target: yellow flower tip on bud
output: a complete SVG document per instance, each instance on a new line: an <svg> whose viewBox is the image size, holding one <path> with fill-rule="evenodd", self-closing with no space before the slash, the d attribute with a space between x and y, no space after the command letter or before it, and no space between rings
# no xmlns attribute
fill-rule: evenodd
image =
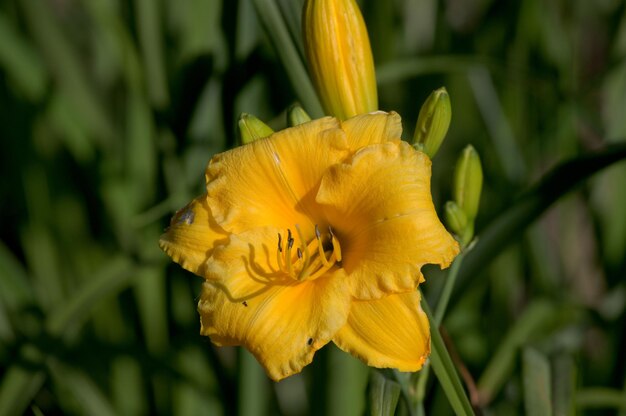
<svg viewBox="0 0 626 416"><path fill-rule="evenodd" d="M287 112L287 122L290 127L296 126L307 122L312 120L309 115L303 108L298 105L293 105Z"/></svg>
<svg viewBox="0 0 626 416"><path fill-rule="evenodd" d="M238 123L238 127L242 144L247 144L259 139L270 136L274 131L267 125L255 116L246 113L242 113L239 118Z"/></svg>
<svg viewBox="0 0 626 416"><path fill-rule="evenodd" d="M413 140L415 147L428 155L431 159L435 156L447 133L451 119L451 105L449 96L444 86L432 92L420 109Z"/></svg>
<svg viewBox="0 0 626 416"><path fill-rule="evenodd" d="M473 223L478 211L483 179L483 175L482 168L479 156L473 146L468 145L463 151L456 165L454 183L454 195L455 201L465 214L469 223Z"/></svg>
<svg viewBox="0 0 626 416"><path fill-rule="evenodd" d="M468 221L467 217L462 209L453 201L449 201L445 204L444 211L444 216L448 227L450 231L459 236L463 234L467 226Z"/></svg>
<svg viewBox="0 0 626 416"><path fill-rule="evenodd" d="M303 20L303 32L307 59L311 76L326 113L344 120L359 114L372 112L378 110L378 103L374 65L370 44L365 23L355 0L307 0L304 7Z"/></svg>

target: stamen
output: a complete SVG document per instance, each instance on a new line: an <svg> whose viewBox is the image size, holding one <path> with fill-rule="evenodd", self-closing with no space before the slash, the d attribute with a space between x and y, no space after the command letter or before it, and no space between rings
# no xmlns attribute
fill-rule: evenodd
<svg viewBox="0 0 626 416"><path fill-rule="evenodd" d="M283 253L282 241L282 237L280 233L278 233L278 244L277 259L277 263L280 270L284 270L285 269L285 265L283 260L283 256L281 256L282 251Z"/></svg>
<svg viewBox="0 0 626 416"><path fill-rule="evenodd" d="M299 259L302 259L302 253L304 250L304 256L305 258L297 278L298 280L302 280L307 277L308 273L308 269L310 262L310 256L308 248L305 244L305 240L300 227L297 223L295 227L299 237L301 246L297 252Z"/></svg>
<svg viewBox="0 0 626 416"><path fill-rule="evenodd" d="M341 261L342 256L340 244L331 227L328 227L328 234L323 237L317 224L314 228L315 237L307 244L300 227L297 223L295 227L299 240L299 247L294 247L295 243L295 239L291 229L287 229L287 234L286 239L283 239L282 234L278 232L278 244L277 259L279 270L285 273L289 276L300 281L307 280L313 280L322 276L334 267L337 263ZM293 248L297 249L295 253L292 252ZM329 255L327 258L327 251Z"/></svg>
<svg viewBox="0 0 626 416"><path fill-rule="evenodd" d="M316 232L316 238L318 242L318 253L324 265L324 267L329 267L329 263L326 257L324 250L320 232L318 227L316 224L315 228Z"/></svg>
<svg viewBox="0 0 626 416"><path fill-rule="evenodd" d="M334 254L331 256L327 266L322 267L319 269L313 274L309 276L309 280L314 280L326 273L329 270L333 267L336 262Z"/></svg>
<svg viewBox="0 0 626 416"><path fill-rule="evenodd" d="M335 254L337 262L341 262L342 258L341 248L338 240L334 234L330 225L328 228L331 238L331 242L333 246L333 253Z"/></svg>
<svg viewBox="0 0 626 416"><path fill-rule="evenodd" d="M292 261L291 251L293 247L294 241L293 237L292 239L292 234L290 229L288 229L288 233L287 248L285 256L286 260L286 265L287 271L290 276L293 276Z"/></svg>

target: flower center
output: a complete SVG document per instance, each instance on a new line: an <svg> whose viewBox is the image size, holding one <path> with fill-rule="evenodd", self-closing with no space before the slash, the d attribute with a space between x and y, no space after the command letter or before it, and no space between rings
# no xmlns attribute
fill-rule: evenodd
<svg viewBox="0 0 626 416"><path fill-rule="evenodd" d="M297 224L295 227L300 244L294 251L295 240L291 230L292 229L288 229L286 239L279 232L278 237L277 261L279 269L294 279L301 281L317 279L331 269L342 260L341 248L339 241L329 225L327 233L322 234L319 229L318 225L315 225L315 236L307 244L300 228Z"/></svg>

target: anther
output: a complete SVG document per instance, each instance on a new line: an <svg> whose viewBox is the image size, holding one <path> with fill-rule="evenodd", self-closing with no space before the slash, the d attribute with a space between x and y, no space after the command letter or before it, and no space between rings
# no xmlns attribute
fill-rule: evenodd
<svg viewBox="0 0 626 416"><path fill-rule="evenodd" d="M292 248L294 243L294 238L293 240L292 234L290 229L288 229L288 237L287 241L288 245L288 249L290 249Z"/></svg>
<svg viewBox="0 0 626 416"><path fill-rule="evenodd" d="M315 228L315 234L317 239L320 240L321 238L321 233L320 233L318 225L316 223Z"/></svg>
<svg viewBox="0 0 626 416"><path fill-rule="evenodd" d="M282 237L280 233L278 233L278 251L282 253Z"/></svg>
<svg viewBox="0 0 626 416"><path fill-rule="evenodd" d="M302 259L303 256L302 251L300 248L297 248L297 255L299 259Z"/></svg>

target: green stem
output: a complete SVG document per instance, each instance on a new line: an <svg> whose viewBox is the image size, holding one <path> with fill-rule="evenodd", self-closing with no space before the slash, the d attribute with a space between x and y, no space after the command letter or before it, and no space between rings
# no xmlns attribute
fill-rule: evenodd
<svg viewBox="0 0 626 416"><path fill-rule="evenodd" d="M433 323L433 327L438 328L442 321L453 290L460 267L463 260L464 252L463 252L457 256L453 262L444 285L443 290L436 308ZM428 361L419 373L416 385L415 402L417 413L423 415L424 414L423 404L430 368Z"/></svg>
<svg viewBox="0 0 626 416"><path fill-rule="evenodd" d="M474 415L472 407L459 378L451 358L448 353L442 338L436 326L433 325L435 330L431 330L431 340L432 346L431 359L432 367L454 411L458 415ZM435 321L427 302L422 298L422 307L432 325Z"/></svg>
<svg viewBox="0 0 626 416"><path fill-rule="evenodd" d="M436 327L440 326L444 316L459 272L465 254L465 250L456 257L451 266L439 300L436 307L434 318L434 323Z"/></svg>

